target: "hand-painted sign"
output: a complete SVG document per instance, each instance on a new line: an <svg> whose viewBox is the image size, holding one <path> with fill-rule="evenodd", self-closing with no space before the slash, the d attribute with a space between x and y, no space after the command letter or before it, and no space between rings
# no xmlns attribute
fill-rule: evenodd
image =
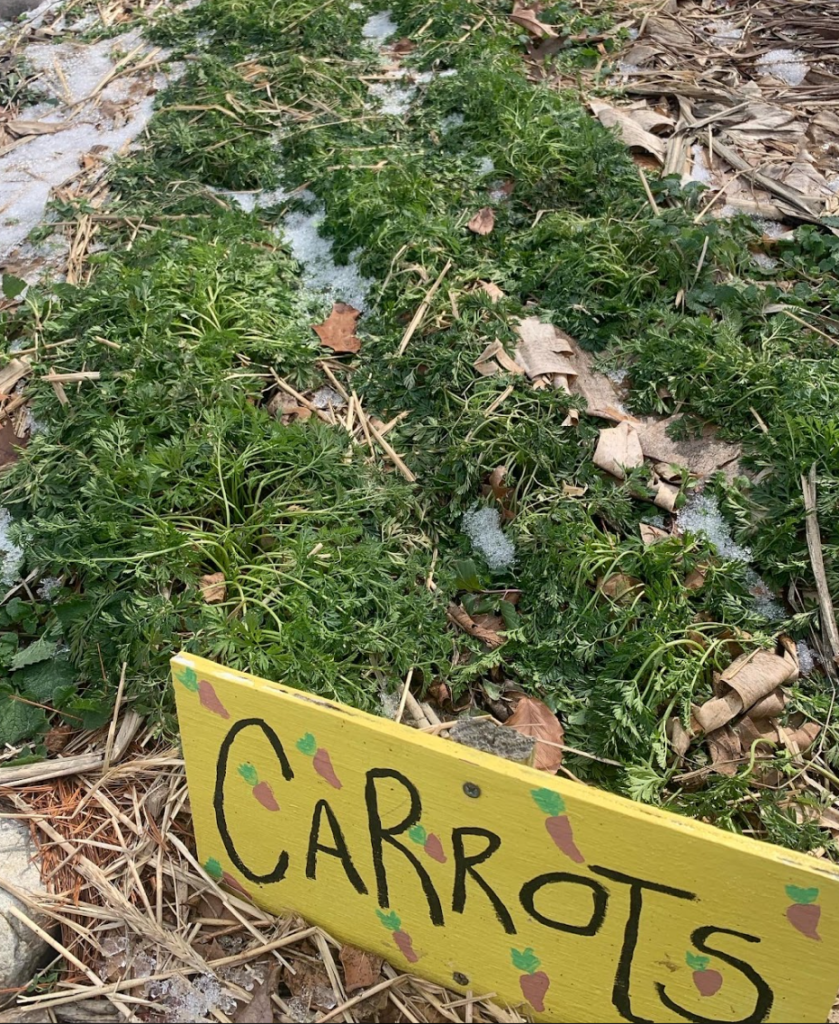
<svg viewBox="0 0 839 1024"><path fill-rule="evenodd" d="M208 873L270 912L296 911L339 937L450 988L489 993L542 1021L718 1022L825 1021L839 982L839 871L825 862L755 842L511 762L187 655L177 656L173 669L199 855Z"/></svg>

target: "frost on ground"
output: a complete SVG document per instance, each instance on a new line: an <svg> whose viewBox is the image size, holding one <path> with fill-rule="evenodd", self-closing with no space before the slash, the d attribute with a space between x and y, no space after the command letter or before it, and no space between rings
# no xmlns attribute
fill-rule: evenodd
<svg viewBox="0 0 839 1024"><path fill-rule="evenodd" d="M682 533L702 534L715 547L719 556L724 559L749 564L753 558L751 550L738 544L731 535L730 530L719 509L718 503L713 496L702 494L693 494L677 515L677 525ZM747 586L754 599L753 610L772 622L786 617L785 611L765 582L750 568L746 575Z"/></svg>
<svg viewBox="0 0 839 1024"><path fill-rule="evenodd" d="M288 215L284 223L284 234L294 256L301 265L303 282L306 288L332 302L342 301L363 312L367 301L367 294L372 282L361 274L355 262L361 250L356 250L350 254L350 262L342 267L333 261L331 241L320 234L319 227L323 220L325 210L319 205L313 213L296 212Z"/></svg>
<svg viewBox="0 0 839 1024"><path fill-rule="evenodd" d="M373 83L369 88L369 94L379 101L379 109L384 114L402 116L407 112L416 93L416 88L412 86L403 87L392 82Z"/></svg>
<svg viewBox="0 0 839 1024"><path fill-rule="evenodd" d="M490 569L503 569L512 565L515 559L515 550L513 542L500 530L500 515L497 509L487 507L471 509L462 516L462 530L469 538L474 549L483 555Z"/></svg>
<svg viewBox="0 0 839 1024"><path fill-rule="evenodd" d="M791 86L797 86L803 82L809 70L803 54L797 51L782 48L769 51L760 57L757 63L759 69L765 74L770 75Z"/></svg>
<svg viewBox="0 0 839 1024"><path fill-rule="evenodd" d="M12 524L12 519L8 510L0 507L0 585L7 587L14 585L18 580L20 568L24 559L23 549L10 538L10 528Z"/></svg>
<svg viewBox="0 0 839 1024"><path fill-rule="evenodd" d="M796 646L799 663L799 671L802 676L809 676L813 671L815 667L815 658L814 653L807 643L803 640L797 642Z"/></svg>
<svg viewBox="0 0 839 1024"><path fill-rule="evenodd" d="M20 111L16 120L6 125L14 139L0 149L0 264L13 256L28 256L20 250L30 232L42 222L52 191L71 182L81 171L83 158L95 150L96 160L124 150L146 126L152 114L155 92L164 86L168 78L153 69L117 75L98 92L97 88L106 76L112 74L121 56L143 45L139 30L89 45L72 42L29 44L21 56L40 75L35 86L45 96L42 102ZM133 60L141 61L150 48L137 50ZM38 133L26 134L31 122L39 122ZM56 126L43 134L44 125Z"/></svg>
<svg viewBox="0 0 839 1024"><path fill-rule="evenodd" d="M270 190L242 192L228 191L216 189L211 190L224 199L233 201L245 212L252 212L256 209L264 209L278 205L289 198L289 194L281 188Z"/></svg>
<svg viewBox="0 0 839 1024"><path fill-rule="evenodd" d="M362 35L370 44L380 48L385 41L396 33L397 25L392 19L390 11L385 10L376 13L369 17L362 29Z"/></svg>

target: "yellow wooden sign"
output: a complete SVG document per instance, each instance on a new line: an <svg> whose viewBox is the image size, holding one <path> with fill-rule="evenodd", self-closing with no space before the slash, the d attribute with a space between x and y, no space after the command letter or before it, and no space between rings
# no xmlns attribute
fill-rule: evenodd
<svg viewBox="0 0 839 1024"><path fill-rule="evenodd" d="M489 994L540 1021L723 1022L825 1022L839 982L839 871L822 861L749 840L511 762L184 654L172 660L198 853L208 873L270 912L296 911L341 939L451 988Z"/></svg>

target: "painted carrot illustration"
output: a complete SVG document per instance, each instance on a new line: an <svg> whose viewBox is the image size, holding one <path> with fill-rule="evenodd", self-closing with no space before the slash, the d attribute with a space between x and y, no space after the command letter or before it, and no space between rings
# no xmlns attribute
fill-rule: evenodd
<svg viewBox="0 0 839 1024"><path fill-rule="evenodd" d="M342 789L342 784L334 770L329 753L323 748L318 748L316 740L312 733L307 733L296 743L297 749L306 756L313 757L313 766L316 772L330 784L334 789Z"/></svg>
<svg viewBox="0 0 839 1024"><path fill-rule="evenodd" d="M522 951L512 948L511 953L512 964L519 970L523 972L519 980L523 996L537 1012L545 1012L544 1000L550 985L550 979L544 971L540 971L541 962L531 947Z"/></svg>
<svg viewBox="0 0 839 1024"><path fill-rule="evenodd" d="M701 996L706 997L714 996L720 989L723 983L723 977L716 969L709 969L710 960L708 956L699 955L688 951L686 955L686 962L693 972L692 976L694 984Z"/></svg>
<svg viewBox="0 0 839 1024"><path fill-rule="evenodd" d="M269 783L265 781L260 781L257 770L252 763L244 763L239 766L238 773L252 789L253 795L262 806L271 811L279 811L280 809Z"/></svg>
<svg viewBox="0 0 839 1024"><path fill-rule="evenodd" d="M792 885L786 885L786 893L793 902L787 907L786 916L791 925L805 936L816 941L821 941L821 937L818 933L818 926L821 914L821 907L815 903L819 896L819 888L803 888Z"/></svg>
<svg viewBox="0 0 839 1024"><path fill-rule="evenodd" d="M253 902L253 898L249 892L232 876L228 872L224 871L219 861L214 858L210 858L205 862L204 867L207 873L217 881L221 882L229 888L234 890L245 896L249 901Z"/></svg>
<svg viewBox="0 0 839 1024"><path fill-rule="evenodd" d="M401 920L395 912L385 913L378 909L376 913L384 927L392 933L394 942L402 954L409 963L415 963L419 960L419 956L413 948L411 937L401 929Z"/></svg>
<svg viewBox="0 0 839 1024"><path fill-rule="evenodd" d="M440 863L446 863L447 857L443 849L442 843L440 839L435 833L429 833L422 824L417 824L409 829L408 834L410 839L418 845L422 846L426 854L434 860Z"/></svg>
<svg viewBox="0 0 839 1024"><path fill-rule="evenodd" d="M224 719L229 719L230 715L218 697L211 683L207 680L199 680L194 670L189 667L184 669L182 673L175 678L190 692L198 693L200 704L208 710Z"/></svg>
<svg viewBox="0 0 839 1024"><path fill-rule="evenodd" d="M584 863L585 859L575 843L571 823L566 813L565 803L559 794L551 790L543 788L531 791L531 795L539 808L549 816L545 823L548 832L558 849L576 863L580 864Z"/></svg>

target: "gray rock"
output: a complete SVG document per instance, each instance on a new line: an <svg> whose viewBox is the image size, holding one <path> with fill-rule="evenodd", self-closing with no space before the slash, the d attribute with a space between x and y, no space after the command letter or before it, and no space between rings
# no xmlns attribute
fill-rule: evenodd
<svg viewBox="0 0 839 1024"><path fill-rule="evenodd" d="M32 912L0 884L0 990L27 985L49 954L50 946L10 913L10 907L14 906L23 911L42 927L50 928L49 920ZM0 819L0 883L8 883L15 888L38 894L45 892L41 881L36 848L26 827L11 819Z"/></svg>
<svg viewBox="0 0 839 1024"><path fill-rule="evenodd" d="M21 14L33 9L41 3L41 0L0 0L0 20L13 20L20 16Z"/></svg>
<svg viewBox="0 0 839 1024"><path fill-rule="evenodd" d="M536 742L533 737L525 736L513 729L497 725L494 721L485 719L461 718L449 733L451 739L466 746L498 756L519 763L532 764Z"/></svg>

